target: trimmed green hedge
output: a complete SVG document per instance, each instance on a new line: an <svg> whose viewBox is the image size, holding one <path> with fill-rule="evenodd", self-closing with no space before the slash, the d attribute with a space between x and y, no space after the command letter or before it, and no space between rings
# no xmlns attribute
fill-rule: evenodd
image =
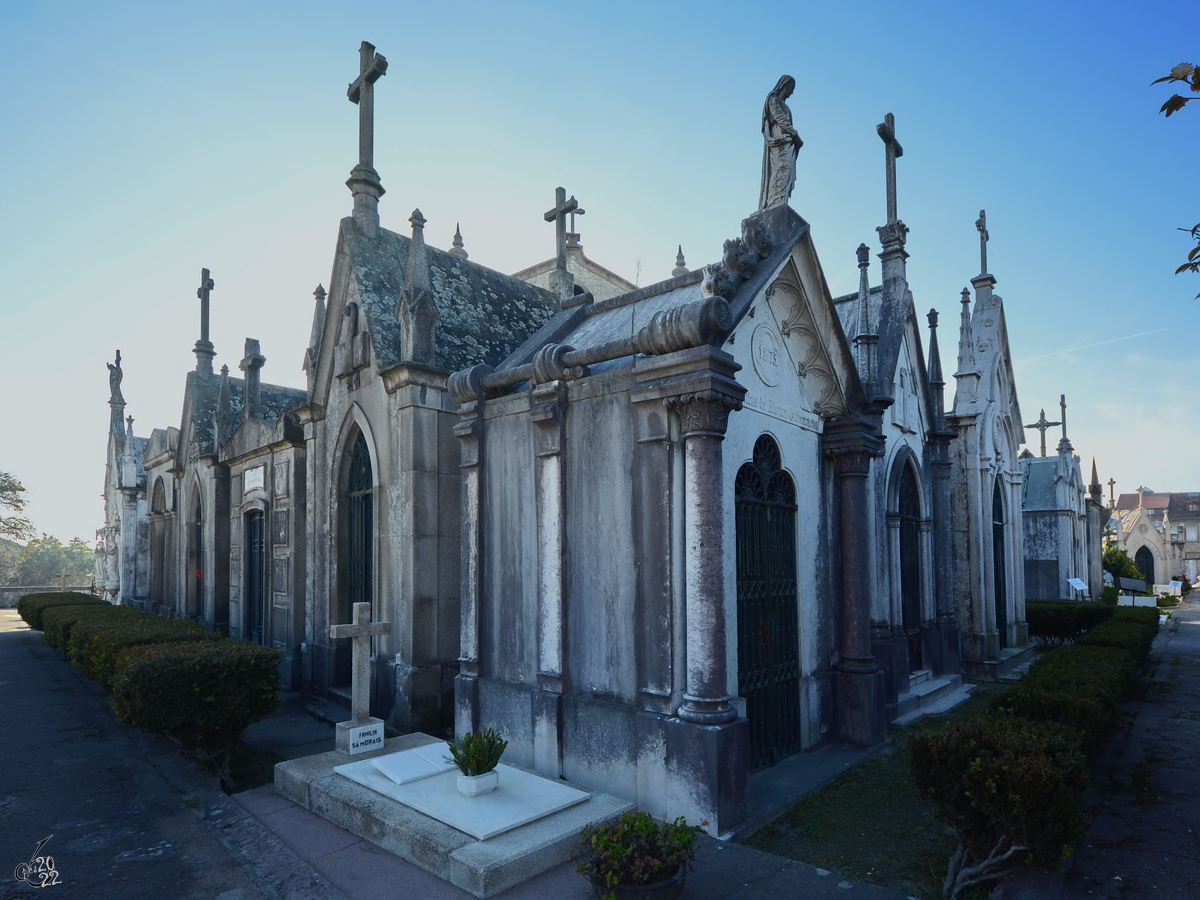
<svg viewBox="0 0 1200 900"><path fill-rule="evenodd" d="M143 645L188 642L209 642L222 640L223 636L207 629L201 624L184 620L152 616L137 612L135 617L118 619L85 617L78 621L71 630L69 645L70 656L85 675L111 689L117 677L119 654L128 648Z"/></svg>
<svg viewBox="0 0 1200 900"><path fill-rule="evenodd" d="M975 860L984 860L1003 839L1027 848L1036 863L1049 866L1060 862L1064 850L1085 834L1082 797L1087 781L1086 761L1070 734L1054 726L1011 717L981 716L966 722L951 724L942 730L914 733L909 742L914 780L925 797L954 829L960 841Z"/></svg>
<svg viewBox="0 0 1200 900"><path fill-rule="evenodd" d="M115 621L136 619L141 613L128 607L112 605L104 602L97 604L49 607L42 612L43 638L48 645L64 653L68 653L71 631L78 622L85 619L94 620Z"/></svg>
<svg viewBox="0 0 1200 900"><path fill-rule="evenodd" d="M1038 643L1054 645L1068 643L1110 618L1114 611L1113 607L1082 601L1026 601L1026 616L1030 637L1036 639Z"/></svg>
<svg viewBox="0 0 1200 900"><path fill-rule="evenodd" d="M44 630L42 615L46 609L65 606L98 605L112 606L104 601L88 594L65 592L30 593L19 598L17 608L19 616L34 630Z"/></svg>
<svg viewBox="0 0 1200 900"><path fill-rule="evenodd" d="M215 643L171 643L125 649L116 664L120 674L113 685L115 713L120 721L151 733L170 735L191 746L210 748L235 741L247 725L274 711L278 704L280 650L246 642L225 640Z"/></svg>

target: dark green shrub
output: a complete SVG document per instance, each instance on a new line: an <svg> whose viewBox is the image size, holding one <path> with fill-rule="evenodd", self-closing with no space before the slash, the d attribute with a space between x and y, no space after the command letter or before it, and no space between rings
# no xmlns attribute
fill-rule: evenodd
<svg viewBox="0 0 1200 900"><path fill-rule="evenodd" d="M571 854L577 860L576 871L590 880L599 891L619 886L640 886L651 885L674 877L681 867L690 866L694 860L699 837L703 830L702 826L688 826L683 816L660 824L643 811L626 813L614 822L588 824L581 832L581 848ZM601 895L606 898L616 896L610 890Z"/></svg>
<svg viewBox="0 0 1200 900"><path fill-rule="evenodd" d="M222 640L222 635L209 631L201 624L184 620L158 617L135 611L135 617L116 620L83 618L72 629L69 644L71 658L86 676L111 689L117 674L117 661L120 653L130 647L159 643L208 642Z"/></svg>
<svg viewBox="0 0 1200 900"><path fill-rule="evenodd" d="M128 607L102 603L80 605L48 607L42 611L41 618L43 625L43 639L50 646L64 653L68 651L71 632L76 623L84 619L114 621L135 619L142 614Z"/></svg>
<svg viewBox="0 0 1200 900"><path fill-rule="evenodd" d="M1119 603L1119 592L1118 588L1113 586L1103 588L1101 594L1099 602L1103 605L1116 607Z"/></svg>
<svg viewBox="0 0 1200 900"><path fill-rule="evenodd" d="M1057 645L1068 643L1109 619L1114 611L1112 607L1084 601L1029 601L1026 605L1026 616L1030 636L1040 644Z"/></svg>
<svg viewBox="0 0 1200 900"><path fill-rule="evenodd" d="M1127 651L1118 648L1077 644L1047 654L1037 660L1017 687L1034 687L1045 690L1060 690L1094 697L1109 705L1115 706L1127 695L1133 684L1137 665Z"/></svg>
<svg viewBox="0 0 1200 900"><path fill-rule="evenodd" d="M986 863L1010 852L1014 846L1026 848L1030 857L1040 865L1054 865L1085 832L1082 797L1087 780L1086 761L1072 737L1056 726L1005 716L983 716L936 731L918 732L909 739L910 764L917 787L957 833L961 848L947 881L951 883L957 872Z"/></svg>
<svg viewBox="0 0 1200 900"><path fill-rule="evenodd" d="M168 643L134 647L122 651L117 663L118 674L113 686L113 708L121 723L176 739L195 757L212 768L228 789L234 788L230 773L231 754L246 726L277 709L279 698L278 667L281 651L242 641L223 640L210 642Z"/></svg>
<svg viewBox="0 0 1200 900"><path fill-rule="evenodd" d="M110 606L104 601L90 595L80 593L48 592L28 594L19 598L17 608L19 616L34 630L43 630L42 614L47 609L63 606L96 605L100 604Z"/></svg>
<svg viewBox="0 0 1200 900"><path fill-rule="evenodd" d="M1137 621L1114 618L1079 638L1077 644L1081 646L1110 647L1125 650L1139 664L1148 654L1154 639L1157 629ZM1157 609L1149 608L1156 621L1158 616Z"/></svg>
<svg viewBox="0 0 1200 900"><path fill-rule="evenodd" d="M499 763L501 757L508 744L494 728L488 728L485 732L466 733L456 742L447 743L451 757L463 775L478 776L494 770Z"/></svg>
<svg viewBox="0 0 1200 900"><path fill-rule="evenodd" d="M1180 603L1180 598L1169 594L1159 594L1157 600L1157 606L1160 608L1171 608L1176 606Z"/></svg>
<svg viewBox="0 0 1200 900"><path fill-rule="evenodd" d="M1094 748L1107 733L1115 718L1115 706L1098 697L1070 690L1056 689L1021 683L1003 695L995 698L990 705L990 712L999 715L1009 715L1035 722L1059 725L1072 735L1084 750Z"/></svg>

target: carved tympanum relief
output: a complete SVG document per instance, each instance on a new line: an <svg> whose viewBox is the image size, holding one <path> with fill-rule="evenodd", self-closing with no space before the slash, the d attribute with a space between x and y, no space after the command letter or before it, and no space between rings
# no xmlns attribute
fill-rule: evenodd
<svg viewBox="0 0 1200 900"><path fill-rule="evenodd" d="M775 309L781 321L780 331L790 344L797 362L797 373L812 404L813 411L826 419L846 413L846 403L825 346L832 337L815 321L802 284L785 276L778 279L767 289L766 296Z"/></svg>

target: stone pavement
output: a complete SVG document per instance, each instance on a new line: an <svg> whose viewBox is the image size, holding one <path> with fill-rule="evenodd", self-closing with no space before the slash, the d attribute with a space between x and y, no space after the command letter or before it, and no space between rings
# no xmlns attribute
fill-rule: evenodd
<svg viewBox="0 0 1200 900"><path fill-rule="evenodd" d="M0 900L77 898L123 900L365 900L400 894L411 900L465 900L471 896L279 797L271 785L227 797L217 782L181 755L172 743L116 724L106 694L44 644L40 633L30 631L12 610L0 610L0 714L7 727L3 742L6 763L0 770ZM880 887L851 883L821 869L705 837L685 895L693 900L792 898L840 898L844 900L895 900L903 895ZM247 729L246 741L289 759L332 747L333 727L310 716L302 697L288 695L281 713ZM584 900L595 895L568 863L499 895L506 900ZM13 879L13 868L29 859L40 839L54 835L41 853L52 855L61 883L41 890ZM833 753L820 780L848 765L849 755Z"/></svg>
<svg viewBox="0 0 1200 900"><path fill-rule="evenodd" d="M1121 731L1110 739L1092 768L1092 784L1086 799L1093 819L1089 837L1057 874L1030 870L1004 883L1003 896L1012 900L1074 900L1078 898L1200 898L1200 601L1187 601L1173 612L1173 619L1159 632L1149 659L1150 681L1145 701L1126 703Z"/></svg>

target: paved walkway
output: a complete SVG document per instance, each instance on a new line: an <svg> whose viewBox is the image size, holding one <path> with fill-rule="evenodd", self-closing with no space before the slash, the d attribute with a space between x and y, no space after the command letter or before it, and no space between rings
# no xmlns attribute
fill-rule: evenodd
<svg viewBox="0 0 1200 900"><path fill-rule="evenodd" d="M0 720L6 723L0 779L0 898L120 900L366 900L399 895L414 900L467 900L467 894L281 798L268 786L229 797L168 741L118 726L111 715L107 695L49 649L11 610L0 610ZM855 884L823 870L737 845L704 838L686 893L692 900L824 898L847 900L896 900L903 895L871 885ZM289 759L332 747L332 727L311 717L299 695L289 695L280 714L247 729L246 741ZM506 900L585 900L595 895L569 862L499 896ZM42 890L12 879L13 867L29 858L40 839L54 835L41 853L51 855L62 883ZM808 777L810 788L836 775L862 752L831 747Z"/></svg>

